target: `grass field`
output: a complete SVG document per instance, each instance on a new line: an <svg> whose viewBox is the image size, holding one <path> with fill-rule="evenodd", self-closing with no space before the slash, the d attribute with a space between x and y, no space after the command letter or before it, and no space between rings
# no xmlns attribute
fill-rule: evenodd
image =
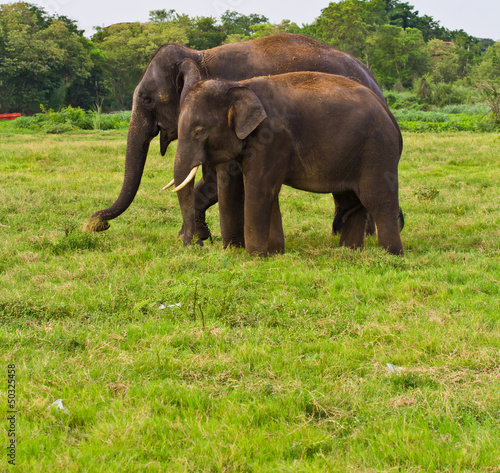
<svg viewBox="0 0 500 473"><path fill-rule="evenodd" d="M287 254L267 259L250 258L243 250L222 250L216 208L207 215L215 237L213 246L184 248L176 236L182 222L175 195L159 191L173 177L173 148L161 159L157 139L152 144L141 188L132 206L102 234L84 233L81 227L93 212L108 206L116 199L122 184L126 131L109 131L56 135L3 133L0 137L0 361L0 409L4 446L8 444L8 367L15 364L15 429L17 444L14 466L2 449L1 472L256 472L381 471L500 472L500 138L498 133L405 133L405 149L400 166L400 197L407 221L402 237L406 252L403 258L387 255L370 237L363 252L338 249L338 238L330 235L333 212L332 197L284 189L281 196ZM59 398L68 412L48 407Z"/></svg>

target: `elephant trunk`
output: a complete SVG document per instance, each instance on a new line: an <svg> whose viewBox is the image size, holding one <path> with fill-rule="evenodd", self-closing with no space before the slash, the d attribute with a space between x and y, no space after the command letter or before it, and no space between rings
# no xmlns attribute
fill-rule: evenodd
<svg viewBox="0 0 500 473"><path fill-rule="evenodd" d="M127 143L124 180L120 194L116 201L109 207L94 213L88 226L89 230L100 231L105 230L110 227L106 222L115 218L122 214L130 205L134 199L138 190L140 184L151 139L155 136L156 132L149 122L148 118L134 110L132 116L128 132Z"/></svg>

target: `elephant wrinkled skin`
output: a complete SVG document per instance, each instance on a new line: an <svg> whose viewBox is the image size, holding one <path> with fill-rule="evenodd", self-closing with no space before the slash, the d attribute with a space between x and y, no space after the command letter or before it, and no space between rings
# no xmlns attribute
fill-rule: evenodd
<svg viewBox="0 0 500 473"><path fill-rule="evenodd" d="M360 224L366 221L366 211L370 212L376 222L379 244L392 254L403 255L398 222L399 211L398 194L398 165L402 149L402 137L396 120L385 104L369 89L342 76L310 72L297 72L236 82L211 80L198 82L182 102L179 123L179 138L174 169L174 177L185 228L184 243L189 245L195 233L193 169L202 166L205 171L236 159L243 170L244 188L244 244L248 253L265 256L271 253L284 251L284 240L278 196L283 184L314 193L332 193L351 205L352 223L342 230L341 245L357 248L364 245L364 227ZM225 221L233 219L234 203L219 191L220 214L224 245L233 244L232 236L225 234Z"/></svg>
<svg viewBox="0 0 500 473"><path fill-rule="evenodd" d="M117 200L108 208L95 212L92 216L93 225L88 227L97 231L108 229L107 221L118 217L130 206L139 188L151 139L160 134L160 154L164 155L170 142L177 139L179 108L183 92L190 89L197 80L212 78L234 80L299 71L317 71L346 76L369 88L383 101L382 93L371 73L360 61L349 55L308 37L294 34L279 34L272 36L239 43L228 44L204 51L196 51L184 46L171 44L161 47L152 59L134 93L131 121L128 133L123 186ZM205 211L218 201L218 185L223 187L222 192L230 195L242 204L243 192L241 170L233 166L230 170L235 171L225 173L221 170L206 173L203 180L196 185L196 211L197 233L202 240L210 237L205 222ZM230 223L234 230L242 238L242 219ZM335 197L337 209L342 213L346 210L345 203ZM186 59L192 60L186 65Z"/></svg>

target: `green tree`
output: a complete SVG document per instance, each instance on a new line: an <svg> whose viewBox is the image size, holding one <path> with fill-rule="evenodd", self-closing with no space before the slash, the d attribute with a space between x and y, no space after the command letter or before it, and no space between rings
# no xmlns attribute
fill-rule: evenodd
<svg viewBox="0 0 500 473"><path fill-rule="evenodd" d="M239 42L247 41L251 39L251 37L246 35L240 34L228 34L225 39L223 44L227 44Z"/></svg>
<svg viewBox="0 0 500 473"><path fill-rule="evenodd" d="M437 38L445 40L449 40L449 32L447 29L440 26L439 21L434 20L432 17L427 15L419 16L419 12L414 10L414 6L409 4L408 2L402 2L398 0L386 0L386 11L389 24L401 27L405 29L410 28L414 28L419 29L422 33L424 40L428 41L433 38Z"/></svg>
<svg viewBox="0 0 500 473"><path fill-rule="evenodd" d="M405 87L411 86L415 77L422 75L429 69L429 54L424 42L422 34L420 30L413 28L404 28L387 24L380 27L377 32L368 39L367 54L367 61L379 83L387 87L391 87L399 81Z"/></svg>
<svg viewBox="0 0 500 473"><path fill-rule="evenodd" d="M431 58L431 71L434 82L450 83L455 81L463 73L465 65L462 60L466 58L460 53L464 50L456 45L452 42L445 42L438 39L433 39L427 44Z"/></svg>
<svg viewBox="0 0 500 473"><path fill-rule="evenodd" d="M62 21L53 16L46 15L41 8L22 2L0 6L0 110L17 110L27 113L39 111L39 105L58 107L65 105L67 90L76 79L88 77L92 64L86 45L87 41L75 28L71 20Z"/></svg>
<svg viewBox="0 0 500 473"><path fill-rule="evenodd" d="M208 49L221 45L228 36L221 26L217 25L217 20L212 17L196 17L193 21L193 27L188 33L188 45L195 49L201 50Z"/></svg>
<svg viewBox="0 0 500 473"><path fill-rule="evenodd" d="M93 109L98 105L102 105L103 101L113 95L113 85L111 80L107 73L107 63L106 54L94 45L90 40L88 44L90 58L92 62L92 67L87 77L81 76L75 79L69 87L66 94L66 103L75 106L79 106L86 109Z"/></svg>
<svg viewBox="0 0 500 473"><path fill-rule="evenodd" d="M304 32L313 36L339 49L350 53L358 57L363 58L367 38L375 32L378 26L387 22L385 0L343 0L337 3L330 3L322 12L314 24L305 28Z"/></svg>
<svg viewBox="0 0 500 473"><path fill-rule="evenodd" d="M500 42L498 42L487 49L483 56L481 61L472 69L470 76L472 82L480 92L492 112L496 125L500 125Z"/></svg>
<svg viewBox="0 0 500 473"><path fill-rule="evenodd" d="M244 15L237 12L228 10L222 14L220 19L223 29L227 35L240 35L240 37L250 37L253 32L252 30L252 26L268 23L269 19L265 16L256 14Z"/></svg>
<svg viewBox="0 0 500 473"><path fill-rule="evenodd" d="M295 23L289 20L285 19L281 23L277 24L273 24L267 23L263 24L259 24L251 26L251 30L253 33L252 38L258 38L268 36L281 33L300 33L301 31L299 26Z"/></svg>
<svg viewBox="0 0 500 473"><path fill-rule="evenodd" d="M167 11L166 9L161 9L163 10L154 10L149 12L149 22L156 24L161 23L168 22L172 22L176 17L175 10L173 9Z"/></svg>
<svg viewBox="0 0 500 473"><path fill-rule="evenodd" d="M107 96L107 106L114 108L127 109L131 107L133 91L155 51L165 43L187 44L188 40L188 33L177 18L171 21L152 23L124 23L112 25L106 28L98 28L92 39L98 49L103 52L106 60L105 70L102 84L113 91L112 96Z"/></svg>
<svg viewBox="0 0 500 473"><path fill-rule="evenodd" d="M418 12L413 11L414 7L407 2L401 2L397 0L386 0L386 10L388 19L390 24L394 26L398 26L405 29L409 27L413 27L418 16Z"/></svg>

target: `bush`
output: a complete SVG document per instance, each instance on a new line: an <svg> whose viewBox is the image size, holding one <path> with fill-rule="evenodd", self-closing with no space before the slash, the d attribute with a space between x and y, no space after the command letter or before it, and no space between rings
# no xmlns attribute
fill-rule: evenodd
<svg viewBox="0 0 500 473"><path fill-rule="evenodd" d="M61 133L78 130L89 130L98 129L103 130L126 129L129 124L131 112L122 112L110 114L101 114L100 110L90 111L86 111L78 107L76 108L69 106L56 113L53 109L45 110L42 106L42 112L30 117L21 117L3 126L18 129L22 129L47 133Z"/></svg>
<svg viewBox="0 0 500 473"><path fill-rule="evenodd" d="M452 83L437 82L432 76L428 75L424 77L415 79L413 85L413 93L420 105L428 108L432 106L445 107L443 106L474 103L480 101L480 97L473 88L464 86L463 82L459 81Z"/></svg>
<svg viewBox="0 0 500 473"><path fill-rule="evenodd" d="M101 117L101 130L123 129L127 129L128 128L131 116L131 112L125 111L126 112L121 112L109 114L103 114Z"/></svg>
<svg viewBox="0 0 500 473"><path fill-rule="evenodd" d="M444 83L438 83L430 85L430 97L431 103L440 106L448 105L453 104L461 104L467 102L468 90L464 88L458 87L456 85Z"/></svg>
<svg viewBox="0 0 500 473"><path fill-rule="evenodd" d="M405 109L414 108L419 105L417 103L417 98L412 92L408 91L403 92L399 92L395 90L390 91L384 91L384 95L386 100L388 104L391 109Z"/></svg>
<svg viewBox="0 0 500 473"><path fill-rule="evenodd" d="M429 112L410 110L394 110L393 112L399 124L401 130L417 132L432 131L436 132L447 131L461 131L482 132L495 131L496 127L492 114L484 115L474 115L462 113L446 113L443 111L437 111Z"/></svg>
<svg viewBox="0 0 500 473"><path fill-rule="evenodd" d="M474 104L456 104L454 105L447 105L443 107L438 109L434 109L434 111L440 111L444 113L451 114L458 114L477 115L481 115L483 116L488 114L488 107L484 105Z"/></svg>

